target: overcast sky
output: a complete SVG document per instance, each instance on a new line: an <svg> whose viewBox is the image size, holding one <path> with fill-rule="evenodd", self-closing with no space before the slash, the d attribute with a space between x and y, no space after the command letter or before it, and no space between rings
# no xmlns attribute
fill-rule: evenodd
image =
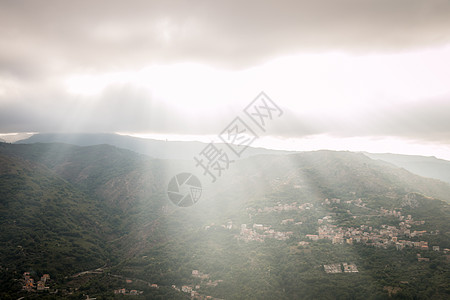
<svg viewBox="0 0 450 300"><path fill-rule="evenodd" d="M260 142L264 146L305 150L323 148L423 154L450 159L450 1L383 0L250 1L38 1L0 0L0 133L23 132L122 132L140 136L209 138L219 133L261 91L265 91L284 111L283 116L273 122Z"/></svg>

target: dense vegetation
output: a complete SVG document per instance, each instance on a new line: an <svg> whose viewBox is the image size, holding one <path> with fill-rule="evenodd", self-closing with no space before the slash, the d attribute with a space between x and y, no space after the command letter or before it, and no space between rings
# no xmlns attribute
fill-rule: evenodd
<svg viewBox="0 0 450 300"><path fill-rule="evenodd" d="M85 147L56 144L0 145L0 299L15 299L19 296L54 299L60 298L85 299L87 294L98 299L123 298L113 292L120 288L141 290L143 295L126 297L148 299L187 299L190 295L171 287L194 286L199 294L226 299L382 299L390 297L400 299L445 299L450 296L449 267L448 257L443 252L410 248L398 250L392 245L382 248L356 243L334 244L329 240L310 241L305 235L318 233L318 219L333 215L333 225L344 227L398 225L399 221L391 216L378 215L379 209L396 209L426 223L412 226L410 230L427 230L427 235L414 238L450 249L449 230L449 209L450 187L442 182L422 178L381 162L374 161L361 154L324 151L282 156L258 156L237 162L217 183L211 184L203 176L204 193L200 202L189 208L177 208L166 198L165 189L174 165L186 167L189 163L156 160L108 145ZM267 238L263 241L245 241L240 238L241 225L263 224L278 232L293 232L287 240ZM50 292L22 292L22 275L28 271L37 278L46 272L51 275ZM342 262L354 263L358 267L359 273L326 274L323 265ZM308 209L273 212L263 209L293 203L295 207L306 205ZM342 202L329 205L323 204L326 198L339 198ZM355 206L344 201L361 199L365 206ZM203 278L192 276L193 269L208 276ZM288 218L299 224L281 224ZM417 253L430 261L418 261ZM81 271L95 271L76 276L72 276Z"/></svg>

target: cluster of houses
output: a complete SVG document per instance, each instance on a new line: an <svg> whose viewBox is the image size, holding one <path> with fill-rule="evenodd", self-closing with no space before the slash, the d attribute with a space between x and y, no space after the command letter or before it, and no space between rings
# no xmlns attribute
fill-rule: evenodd
<svg viewBox="0 0 450 300"><path fill-rule="evenodd" d="M382 248L386 248L391 245L396 247L397 250L401 250L407 247L413 247L422 250L429 250L440 251L440 247L436 245L431 247L429 246L427 241L412 241L405 238L409 238L420 237L428 232L425 230L418 231L416 230L412 231L411 227L425 224L425 221L414 221L411 215L403 216L400 210L393 209L389 210L381 208L379 212L380 216L390 216L397 217L400 221L398 226L383 225L379 228L373 228L372 226L362 225L356 228L352 227L342 227L332 224L332 216L326 216L318 220L319 227L318 234L307 234L306 238L315 241L322 239L327 239L331 240L333 244L343 244L363 243L367 245ZM334 199L330 200L326 199L324 203L339 203L340 199ZM362 205L360 201L352 204ZM443 252L449 252L450 249L444 249ZM405 237L400 240L399 237ZM354 201L346 201L351 203Z"/></svg>
<svg viewBox="0 0 450 300"><path fill-rule="evenodd" d="M293 231L284 232L276 231L269 225L257 224L253 224L251 228L247 228L247 224L240 224L240 234L235 237L238 239L248 241L255 241L264 242L265 238L270 238L280 240L287 240L293 235ZM260 208L258 209L250 207L246 209L250 218L255 215L261 213L265 213L289 211L307 211L314 208L314 204L310 203L305 203L300 205L296 202L285 204L278 202L275 206ZM281 221L281 225L288 225L292 224L301 226L302 222L297 222L292 218L289 219L285 219ZM227 229L239 228L230 221L225 224L220 225L222 228ZM216 224L205 226L205 231L210 229Z"/></svg>
<svg viewBox="0 0 450 300"><path fill-rule="evenodd" d="M239 239L246 241L256 241L263 242L267 238L271 238L279 240L286 240L293 235L292 231L285 232L281 232L273 230L270 225L266 226L262 224L253 224L253 228L247 228L247 224L242 224L241 227L240 234L235 237Z"/></svg>
<svg viewBox="0 0 450 300"><path fill-rule="evenodd" d="M366 205L360 198L353 200L341 201L341 199L335 198L330 199L326 198L322 203L322 205L341 204L351 204L360 207L366 207Z"/></svg>
<svg viewBox="0 0 450 300"><path fill-rule="evenodd" d="M333 213L318 219L318 234L307 234L306 238L313 241L324 239L331 240L333 244L344 244L363 243L369 246L377 247L386 249L389 246L395 246L397 250L401 250L408 246L422 250L442 251L438 245L429 245L427 241L412 241L417 237L427 234L427 230L412 230L412 226L417 226L424 225L426 221L417 221L413 219L411 215L403 216L401 209L386 209L382 207L378 210L371 210L371 214L366 216L388 216L398 218L399 222L399 226L381 225L378 229L372 226L362 225L358 227L340 227L333 224ZM255 241L264 242L265 239L270 238L281 240L287 240L293 235L293 231L283 232L275 231L270 225L254 224L249 229L246 224L242 224L240 228L240 234L235 237L245 241ZM247 212L250 216L263 213L290 211L302 211L314 209L314 204L310 203L305 203L299 206L297 202L289 204L282 204L279 202L275 206L256 209L256 208L247 208ZM326 199L320 204L325 205L350 204L359 207L366 207L366 204L360 199L342 201L336 198ZM296 222L292 218L282 220L280 225L287 225L292 224L299 225L303 222ZM230 220L226 225L221 226L228 229L233 229L233 225ZM444 254L450 252L450 249L443 249ZM349 210L346 211L351 214Z"/></svg>
<svg viewBox="0 0 450 300"><path fill-rule="evenodd" d="M220 227L226 229L230 230L233 229L233 223L231 220L229 221L225 224L220 225ZM205 230L209 230L210 229L215 228L216 225L213 223L211 223L211 224L204 227Z"/></svg>
<svg viewBox="0 0 450 300"><path fill-rule="evenodd" d="M26 272L23 274L25 285L24 283L23 289L29 291L42 291L49 290L49 287L45 284L50 280L50 276L49 274L45 274L41 276L40 280L35 283L34 278L31 277L30 272Z"/></svg>
<svg viewBox="0 0 450 300"><path fill-rule="evenodd" d="M417 258L419 262L423 261L425 262L429 262L430 260L429 258L423 257L422 257L420 253L417 253Z"/></svg>
<svg viewBox="0 0 450 300"><path fill-rule="evenodd" d="M395 246L398 250L402 250L405 246L418 248L422 250L429 250L430 248L427 241L412 241L404 239L399 239L399 236L411 237L423 235L427 231L414 231L412 232L408 229L405 230L394 226L382 225L380 229L370 226L362 225L358 228L351 227L347 228L331 224L327 224L319 226L317 235L307 233L306 238L315 241L322 239L327 239L331 240L333 244L341 244L345 243L349 244L358 243L363 243L369 246L384 248L386 248L391 245ZM433 246L433 250L438 251L440 250L439 246Z"/></svg>
<svg viewBox="0 0 450 300"><path fill-rule="evenodd" d="M192 270L192 277L196 278L201 280L201 283L196 285L184 285L180 288L175 285L172 285L172 288L178 291L179 291L190 294L191 298L194 299L209 299L214 300L213 296L208 296L200 294L198 291L200 289L201 285L201 284L205 284L207 286L211 287L215 287L221 282L223 282L223 280L214 280L214 281L210 279L209 274L205 274L201 272L198 270Z"/></svg>
<svg viewBox="0 0 450 300"><path fill-rule="evenodd" d="M388 210L381 207L380 210L380 214L383 216L393 216L398 218L398 219L403 222L400 222L400 226L411 228L411 226L415 225L417 226L426 224L425 223L425 221L415 221L413 220L411 215L403 216L400 210Z"/></svg>
<svg viewBox="0 0 450 300"><path fill-rule="evenodd" d="M142 295L143 293L143 291L135 290L128 290L124 288L116 290L114 290L114 294L120 295L118 294L127 295Z"/></svg>
<svg viewBox="0 0 450 300"><path fill-rule="evenodd" d="M309 203L305 203L299 206L297 202L294 202L290 204L281 204L279 201L276 206L260 208L259 209L253 208L247 208L247 212L248 212L250 216L259 213L281 212L284 211L300 211L309 210L313 208L315 204Z"/></svg>
<svg viewBox="0 0 450 300"><path fill-rule="evenodd" d="M281 221L281 224L284 225L292 224L299 225L303 224L303 222L295 222L293 218L289 218L291 219L285 219Z"/></svg>
<svg viewBox="0 0 450 300"><path fill-rule="evenodd" d="M359 271L358 270L355 264L351 264L347 263L343 262L345 263L338 263L326 265L323 265L325 272L330 274L337 273L356 273Z"/></svg>

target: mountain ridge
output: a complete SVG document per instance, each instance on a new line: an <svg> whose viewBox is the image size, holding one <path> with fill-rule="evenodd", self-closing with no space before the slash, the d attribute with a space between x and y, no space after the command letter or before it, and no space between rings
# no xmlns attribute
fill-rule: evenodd
<svg viewBox="0 0 450 300"><path fill-rule="evenodd" d="M369 157L375 159L379 159L388 162L424 177L434 178L450 183L450 161L439 159L433 156L430 157L426 156L410 155L406 155L387 153L372 153L362 152Z"/></svg>
<svg viewBox="0 0 450 300"><path fill-rule="evenodd" d="M35 134L25 139L20 140L14 143L20 144L41 142L39 143L53 143L57 142L77 145L80 146L87 146L103 144L107 144L126 149L155 158L166 159L192 159L193 156L198 154L208 143L189 141L167 141L139 138L123 135L106 133L100 134L88 134L84 133L72 134L48 134ZM423 177L438 179L445 182L450 183L450 161L425 156L383 153L385 154L377 153L361 152L372 158L382 160L407 170ZM243 153L243 158L249 157L261 154L289 154L298 153L298 151L290 151L248 147ZM217 143L219 146L224 144Z"/></svg>
<svg viewBox="0 0 450 300"><path fill-rule="evenodd" d="M153 139L147 139L109 133L96 133L98 134L79 133L67 134L49 133L43 134L36 134L26 139L15 142L17 144L42 143L61 143L72 144L80 146L89 146L103 144L107 144L121 148L131 150L138 153L148 155L155 158L166 159L190 159L197 154L207 145L207 143L195 141L165 141ZM248 147L242 154L243 158L258 154L283 154L292 153L292 151L274 150L262 148ZM215 143L218 145L225 145L221 143Z"/></svg>

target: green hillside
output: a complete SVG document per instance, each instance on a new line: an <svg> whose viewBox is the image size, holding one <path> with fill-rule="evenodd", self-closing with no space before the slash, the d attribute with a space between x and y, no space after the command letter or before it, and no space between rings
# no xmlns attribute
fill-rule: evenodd
<svg viewBox="0 0 450 300"><path fill-rule="evenodd" d="M142 292L141 296L126 296L139 299L187 299L191 294L198 299L209 296L221 299L374 299L396 298L445 299L450 295L448 254L443 250L450 248L450 232L449 185L437 180L423 178L383 162L373 160L362 154L347 152L322 151L285 155L261 155L237 161L214 183L189 161L158 160L108 145L83 147L63 144L0 144L1 256L1 297L36 297L85 299L85 294L98 299L121 299L114 291L123 288ZM166 194L167 181L181 170L194 172L203 184L202 198L193 207L181 208L172 204ZM53 279L47 292L27 292L21 290L22 274L27 271L38 276L48 272ZM345 266L354 266L355 272L346 272ZM338 274L326 273L330 269L337 268Z"/></svg>
<svg viewBox="0 0 450 300"><path fill-rule="evenodd" d="M66 276L75 272L102 266L110 257L105 238L111 230L103 221L105 214L96 202L56 175L50 170L44 166L15 157L10 157L0 154L0 218L1 222L0 241L0 264L3 270L13 270L14 274L20 274L31 270L37 274L52 273L57 280L61 280ZM16 285L9 285L2 282L1 286L2 292L11 289L16 290L22 288Z"/></svg>

